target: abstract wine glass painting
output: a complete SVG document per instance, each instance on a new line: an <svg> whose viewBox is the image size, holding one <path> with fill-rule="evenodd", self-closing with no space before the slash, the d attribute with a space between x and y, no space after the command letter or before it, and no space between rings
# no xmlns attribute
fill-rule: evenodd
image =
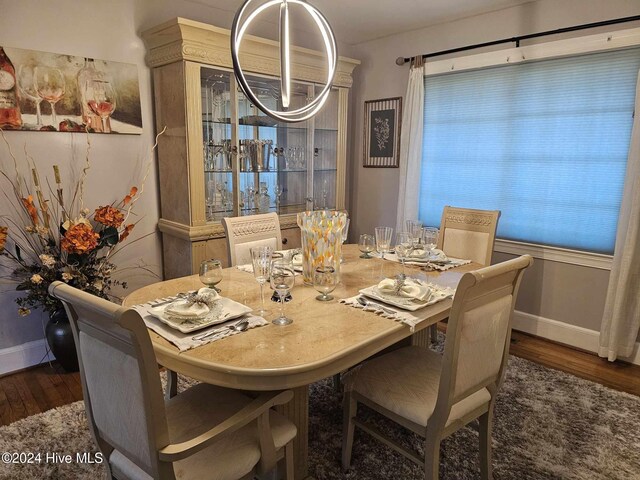
<svg viewBox="0 0 640 480"><path fill-rule="evenodd" d="M0 69L8 89L7 94L13 101L4 106L0 115L0 128L7 130L133 134L142 134L142 119L137 65L68 55L0 46Z"/></svg>

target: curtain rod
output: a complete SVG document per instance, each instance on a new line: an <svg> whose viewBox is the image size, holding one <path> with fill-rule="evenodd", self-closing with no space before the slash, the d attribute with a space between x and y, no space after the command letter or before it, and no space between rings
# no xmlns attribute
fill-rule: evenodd
<svg viewBox="0 0 640 480"><path fill-rule="evenodd" d="M506 43L516 43L516 47L520 47L520 41L551 35L598 27L623 23L640 20L640 15L632 16L580 25L568 27L542 32L508 38L451 49L422 55L423 59L480 48ZM397 57L396 64L400 66L411 61L411 57Z"/></svg>

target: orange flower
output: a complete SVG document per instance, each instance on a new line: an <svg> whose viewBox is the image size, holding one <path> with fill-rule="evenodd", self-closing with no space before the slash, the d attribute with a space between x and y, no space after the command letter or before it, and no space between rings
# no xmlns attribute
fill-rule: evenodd
<svg viewBox="0 0 640 480"><path fill-rule="evenodd" d="M66 232L61 241L61 248L69 253L78 254L85 254L96 248L98 244L99 235L93 231L92 227L83 223L73 224Z"/></svg>
<svg viewBox="0 0 640 480"><path fill-rule="evenodd" d="M132 229L134 228L135 224L130 224L126 226L124 230L121 234L119 240L121 242L126 239L129 235Z"/></svg>
<svg viewBox="0 0 640 480"><path fill-rule="evenodd" d="M26 198L21 199L24 206L31 218L33 224L37 226L39 221L38 218L37 210L33 201L33 197L34 196L30 195Z"/></svg>
<svg viewBox="0 0 640 480"><path fill-rule="evenodd" d="M121 226L124 220L124 215L117 209L110 206L104 206L95 210L94 219L99 222L107 226L111 226L117 228Z"/></svg>
<svg viewBox="0 0 640 480"><path fill-rule="evenodd" d="M138 191L137 186L136 188L135 186L131 188L130 192L123 200L123 204L126 205L131 202L132 198L136 195Z"/></svg>
<svg viewBox="0 0 640 480"><path fill-rule="evenodd" d="M6 242L8 235L8 227L6 227L0 226L0 254L5 248Z"/></svg>

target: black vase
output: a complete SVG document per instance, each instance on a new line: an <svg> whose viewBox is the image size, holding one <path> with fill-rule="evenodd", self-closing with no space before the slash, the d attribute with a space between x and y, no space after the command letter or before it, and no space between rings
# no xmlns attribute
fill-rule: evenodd
<svg viewBox="0 0 640 480"><path fill-rule="evenodd" d="M79 367L74 338L68 318L64 309L61 309L51 314L48 322L45 328L45 333L47 341L52 352L56 359L66 372L77 372Z"/></svg>

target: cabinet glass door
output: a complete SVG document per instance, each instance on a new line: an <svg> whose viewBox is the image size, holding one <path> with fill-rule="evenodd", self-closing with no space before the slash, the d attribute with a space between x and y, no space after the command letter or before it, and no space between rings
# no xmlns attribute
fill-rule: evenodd
<svg viewBox="0 0 640 480"><path fill-rule="evenodd" d="M312 138L309 122L291 123L280 122L267 116L251 103L242 92L238 92L239 192L240 211L242 215L248 215L275 211L279 214L290 214L306 210L309 186L309 159L312 154ZM280 94L280 79L252 75L247 77L250 86L260 101L270 108L282 109ZM312 89L311 85L299 82L292 82L292 96L289 108L297 108L305 105Z"/></svg>
<svg viewBox="0 0 640 480"><path fill-rule="evenodd" d="M231 94L232 76L231 72L202 67L201 72L202 122L203 132L203 153L206 209L206 217L208 222L219 221L223 217L234 215L233 175L233 165L235 153L235 147L232 141L232 101Z"/></svg>
<svg viewBox="0 0 640 480"><path fill-rule="evenodd" d="M314 149L313 154L313 183L312 188L314 209L336 209L337 154L338 130L338 106L339 94L337 89L332 89L325 104L318 114L312 120L314 125L313 132ZM320 92L321 87L315 86L316 94Z"/></svg>

